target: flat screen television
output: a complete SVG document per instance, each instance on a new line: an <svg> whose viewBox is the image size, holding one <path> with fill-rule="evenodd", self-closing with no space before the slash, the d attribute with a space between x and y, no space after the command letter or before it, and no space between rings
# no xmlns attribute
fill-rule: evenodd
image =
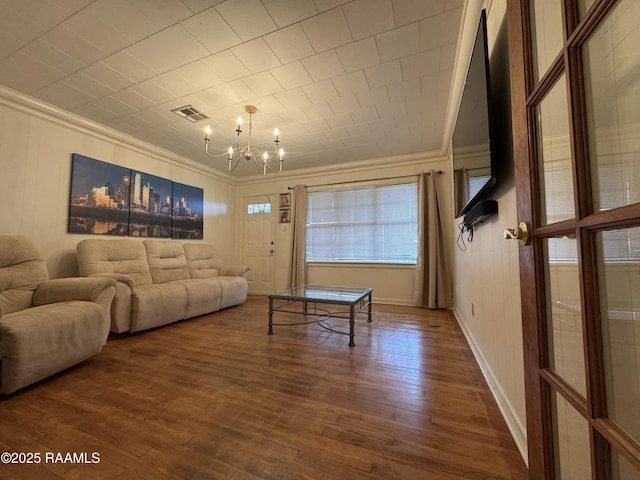
<svg viewBox="0 0 640 480"><path fill-rule="evenodd" d="M493 119L491 108L491 89L486 27L486 12L482 10L459 110L452 138L454 181L454 201L456 217L462 216L480 201L487 197L496 182L496 154Z"/></svg>

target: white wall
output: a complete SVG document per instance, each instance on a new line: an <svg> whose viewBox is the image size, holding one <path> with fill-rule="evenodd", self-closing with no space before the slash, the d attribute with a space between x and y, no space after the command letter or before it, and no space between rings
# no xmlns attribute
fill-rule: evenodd
<svg viewBox="0 0 640 480"><path fill-rule="evenodd" d="M454 252L454 313L470 345L524 459L527 459L523 348L521 317L518 249L518 242L503 240L503 229L517 227L516 201L511 148L502 148L503 159L498 170L498 183L491 197L499 204L499 214L474 227L473 242L466 242L466 251L456 248ZM491 62L501 61L492 56L500 49L500 55L505 56L506 40L506 0L493 0L488 7L487 27ZM467 32L475 35L481 8L480 2L467 2L464 15L468 25ZM492 82L508 92L508 69L496 72L492 64ZM462 218L454 220L454 232L458 233L457 227ZM510 131L511 125L505 123L504 128ZM459 57L460 63L467 64L468 56L465 61ZM461 71L456 71L455 76L461 75Z"/></svg>
<svg viewBox="0 0 640 480"><path fill-rule="evenodd" d="M234 236L236 217L235 182L197 165L193 162L91 123L76 116L64 113L2 88L0 94L0 187L2 207L0 211L0 235L25 235L33 239L40 253L47 263L52 278L77 275L75 245L88 235L68 234L67 227L72 153L77 153L110 163L133 168L178 182L204 188L204 240L216 246L227 263L235 262Z"/></svg>

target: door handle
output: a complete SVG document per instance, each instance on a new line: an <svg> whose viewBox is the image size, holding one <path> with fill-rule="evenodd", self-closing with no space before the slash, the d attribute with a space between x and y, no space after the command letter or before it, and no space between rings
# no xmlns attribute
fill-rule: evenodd
<svg viewBox="0 0 640 480"><path fill-rule="evenodd" d="M528 245L530 242L530 232L528 224L525 222L520 222L516 229L504 229L504 239L515 239L519 240L521 245Z"/></svg>

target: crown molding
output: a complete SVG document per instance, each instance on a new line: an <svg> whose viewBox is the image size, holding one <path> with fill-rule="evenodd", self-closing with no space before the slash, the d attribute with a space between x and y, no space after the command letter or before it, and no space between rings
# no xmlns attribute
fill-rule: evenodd
<svg viewBox="0 0 640 480"><path fill-rule="evenodd" d="M148 143L73 113L61 109L57 107L4 86L0 85L0 105L64 127L90 137L109 142L152 158L195 173L205 175L220 181L237 186L239 182L237 178L187 158Z"/></svg>

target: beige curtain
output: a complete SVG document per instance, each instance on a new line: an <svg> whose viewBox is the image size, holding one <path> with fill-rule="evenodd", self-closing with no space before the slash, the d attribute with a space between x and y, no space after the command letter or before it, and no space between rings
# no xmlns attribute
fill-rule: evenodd
<svg viewBox="0 0 640 480"><path fill-rule="evenodd" d="M303 185L297 185L293 188L292 197L292 216L291 220L292 232L291 266L289 274L287 288L297 287L306 283L307 276L306 253L306 228L307 206L307 187Z"/></svg>
<svg viewBox="0 0 640 480"><path fill-rule="evenodd" d="M414 301L415 305L433 308L448 308L453 305L452 282L451 276L445 253L445 241L438 197L438 175L433 169L430 173L421 173L418 182L418 253L416 269L416 279L414 293Z"/></svg>

